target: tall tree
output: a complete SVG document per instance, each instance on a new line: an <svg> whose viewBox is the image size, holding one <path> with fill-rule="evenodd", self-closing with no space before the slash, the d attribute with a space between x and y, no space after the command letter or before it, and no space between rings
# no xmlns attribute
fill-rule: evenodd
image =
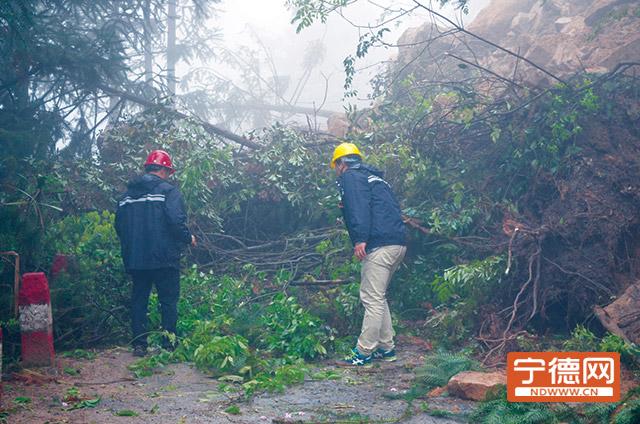
<svg viewBox="0 0 640 424"><path fill-rule="evenodd" d="M167 86L169 94L172 96L176 94L176 78L175 69L177 61L176 40L177 0L168 0L167 43L167 51L166 55L167 63Z"/></svg>
<svg viewBox="0 0 640 424"><path fill-rule="evenodd" d="M144 32L144 44L143 48L144 54L144 66L145 82L151 86L153 81L153 62L152 39L153 32L151 24L151 0L144 0L143 6Z"/></svg>

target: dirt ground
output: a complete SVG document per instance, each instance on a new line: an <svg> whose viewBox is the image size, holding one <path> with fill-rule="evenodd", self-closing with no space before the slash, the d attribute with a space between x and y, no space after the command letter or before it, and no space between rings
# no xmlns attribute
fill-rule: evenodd
<svg viewBox="0 0 640 424"><path fill-rule="evenodd" d="M6 420L10 423L107 423L129 422L152 423L356 423L379 423L444 424L457 422L450 419L434 417L422 412L427 406L427 401L417 399L410 408L406 401L392 398L411 387L412 369L423 362L425 352L414 345L399 350L399 361L392 363L381 363L368 370L337 368L332 361L316 364L317 370L334 370L339 376L334 380L307 380L302 384L287 388L283 394L260 394L247 401L241 400L237 394L220 391L220 381L208 377L187 364L170 365L151 377L135 379L127 368L135 359L126 348L115 348L98 352L95 360L60 358L55 368L33 370L34 374L22 372L19 377L4 383L3 405L13 410ZM449 398L428 399L428 407L446 410L462 415L473 408L473 403ZM71 387L79 389L79 398L92 399L100 397L100 402L93 408L69 410L70 404L63 401ZM224 411L235 404L240 412L236 416ZM67 375L70 369L79 370L78 376ZM118 416L126 413L134 416Z"/></svg>

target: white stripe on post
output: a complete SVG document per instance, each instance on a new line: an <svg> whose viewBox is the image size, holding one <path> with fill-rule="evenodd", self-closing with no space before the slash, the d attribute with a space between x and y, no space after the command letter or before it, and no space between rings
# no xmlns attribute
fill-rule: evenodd
<svg viewBox="0 0 640 424"><path fill-rule="evenodd" d="M26 332L43 331L47 331L49 324L49 317L51 313L49 304L33 304L29 305L19 306L19 319L21 331Z"/></svg>
<svg viewBox="0 0 640 424"><path fill-rule="evenodd" d="M19 292L19 304L21 332L21 343L22 363L26 366L49 366L54 365L55 354L53 344L52 317L50 303L50 295L48 282L44 273L27 273L23 275L23 283Z"/></svg>

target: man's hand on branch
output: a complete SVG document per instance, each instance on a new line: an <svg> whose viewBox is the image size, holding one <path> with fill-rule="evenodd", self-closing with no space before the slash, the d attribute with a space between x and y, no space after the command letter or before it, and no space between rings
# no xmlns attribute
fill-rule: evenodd
<svg viewBox="0 0 640 424"><path fill-rule="evenodd" d="M191 235L191 246L193 247L197 247L197 240L195 236L193 235Z"/></svg>
<svg viewBox="0 0 640 424"><path fill-rule="evenodd" d="M365 258L367 254L366 251L366 242L360 242L355 245L354 251L354 255L361 261Z"/></svg>

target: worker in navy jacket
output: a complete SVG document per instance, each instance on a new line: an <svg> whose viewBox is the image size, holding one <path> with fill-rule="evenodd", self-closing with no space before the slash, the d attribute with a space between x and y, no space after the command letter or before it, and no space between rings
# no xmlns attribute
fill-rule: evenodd
<svg viewBox="0 0 640 424"><path fill-rule="evenodd" d="M386 294L391 278L401 263L406 253L405 226L402 220L401 210L389 184L384 180L382 172L361 162L363 157L356 145L349 143L342 143L335 149L331 165L335 170L338 177L337 182L340 192L343 217L354 247L354 255L362 261L360 291L360 298L365 310L361 333L351 355L339 364L353 366L368 366L374 358L391 362L396 359L393 329Z"/></svg>
<svg viewBox="0 0 640 424"><path fill-rule="evenodd" d="M163 330L175 335L177 322L177 304L179 297L180 258L182 250L189 244L196 245L196 240L186 225L187 218L182 197L178 189L166 181L174 171L170 157L165 151L157 150L151 153L145 163L145 174L130 181L127 190L119 200L116 214L115 227L121 243L122 258L126 270L132 277L133 282L131 306L134 356L145 356L147 349L147 334L146 330L148 303L152 285L156 286L161 312ZM173 347L168 337L163 340L163 347L169 349Z"/></svg>

